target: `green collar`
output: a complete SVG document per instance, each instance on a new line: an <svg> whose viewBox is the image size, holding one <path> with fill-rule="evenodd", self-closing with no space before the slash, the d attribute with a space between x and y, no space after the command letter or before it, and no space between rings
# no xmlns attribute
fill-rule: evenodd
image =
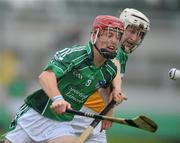
<svg viewBox="0 0 180 143"><path fill-rule="evenodd" d="M88 56L88 57L92 62L94 57L93 50L93 46L91 42L88 42L87 46L86 44L86 49Z"/></svg>

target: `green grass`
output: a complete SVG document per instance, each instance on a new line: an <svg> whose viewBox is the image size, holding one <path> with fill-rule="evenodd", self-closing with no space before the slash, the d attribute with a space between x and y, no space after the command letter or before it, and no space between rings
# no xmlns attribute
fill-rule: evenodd
<svg viewBox="0 0 180 143"><path fill-rule="evenodd" d="M108 143L179 143L180 141L180 140L176 139L164 138L158 137L160 138L147 138L142 136L142 137L126 136L117 136L119 137L115 136L112 136L108 135Z"/></svg>

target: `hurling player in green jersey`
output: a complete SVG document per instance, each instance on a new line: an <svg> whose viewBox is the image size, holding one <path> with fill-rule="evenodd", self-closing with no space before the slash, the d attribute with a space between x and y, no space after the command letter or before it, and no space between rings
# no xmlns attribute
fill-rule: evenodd
<svg viewBox="0 0 180 143"><path fill-rule="evenodd" d="M11 127L11 131L6 134L6 139L5 143L30 143L34 142L43 143L70 143L74 142L75 135L71 123L73 116L72 114L65 113L66 109L72 108L76 110L80 110L87 98L100 88L109 86L115 76L116 76L117 70L114 64L111 60L116 57L118 45L120 44L121 38L124 31L124 23L118 18L108 15L100 15L95 18L92 29L90 42L82 46L76 46L57 51L53 58L49 62L42 73L39 76L39 82L42 88L34 92L25 99L25 103L16 114L15 118L12 122Z"/></svg>

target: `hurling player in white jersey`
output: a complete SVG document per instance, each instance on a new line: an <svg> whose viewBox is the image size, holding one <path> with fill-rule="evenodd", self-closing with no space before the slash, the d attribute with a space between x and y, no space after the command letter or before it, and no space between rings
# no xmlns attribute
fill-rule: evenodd
<svg viewBox="0 0 180 143"><path fill-rule="evenodd" d="M147 32L150 28L150 22L148 18L141 12L135 9L131 8L125 8L121 13L119 17L124 23L125 25L125 30L123 36L121 40L122 44L120 48L119 46L118 52L116 57L113 61L117 67L118 71L117 75L113 81L113 89L111 93L112 97L117 97L116 95L122 94L121 93L121 84L125 70L126 63L128 59L129 54L133 52L142 42ZM106 143L107 141L106 137L105 130L111 127L112 123L108 121L102 121L102 124L99 123L94 129L90 136L89 137L86 141L86 143ZM91 96L89 98L86 102L81 110L82 111L96 113L100 113L104 107L105 105L104 101L100 95L101 94L97 91ZM93 120L94 119L86 118L88 117L83 117L75 116L74 120L73 121L73 125L76 130L76 134L79 135L90 125ZM108 115L112 116L112 111L107 114ZM122 101L123 100L123 96L121 100Z"/></svg>

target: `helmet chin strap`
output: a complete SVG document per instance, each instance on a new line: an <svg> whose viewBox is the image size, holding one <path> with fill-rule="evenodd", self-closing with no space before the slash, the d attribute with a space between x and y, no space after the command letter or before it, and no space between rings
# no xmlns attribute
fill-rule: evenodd
<svg viewBox="0 0 180 143"><path fill-rule="evenodd" d="M110 52L105 48L99 48L101 49L97 48L96 44L94 44L94 45L96 49L100 54L102 56L107 59L114 59L116 57L117 53L118 52Z"/></svg>

